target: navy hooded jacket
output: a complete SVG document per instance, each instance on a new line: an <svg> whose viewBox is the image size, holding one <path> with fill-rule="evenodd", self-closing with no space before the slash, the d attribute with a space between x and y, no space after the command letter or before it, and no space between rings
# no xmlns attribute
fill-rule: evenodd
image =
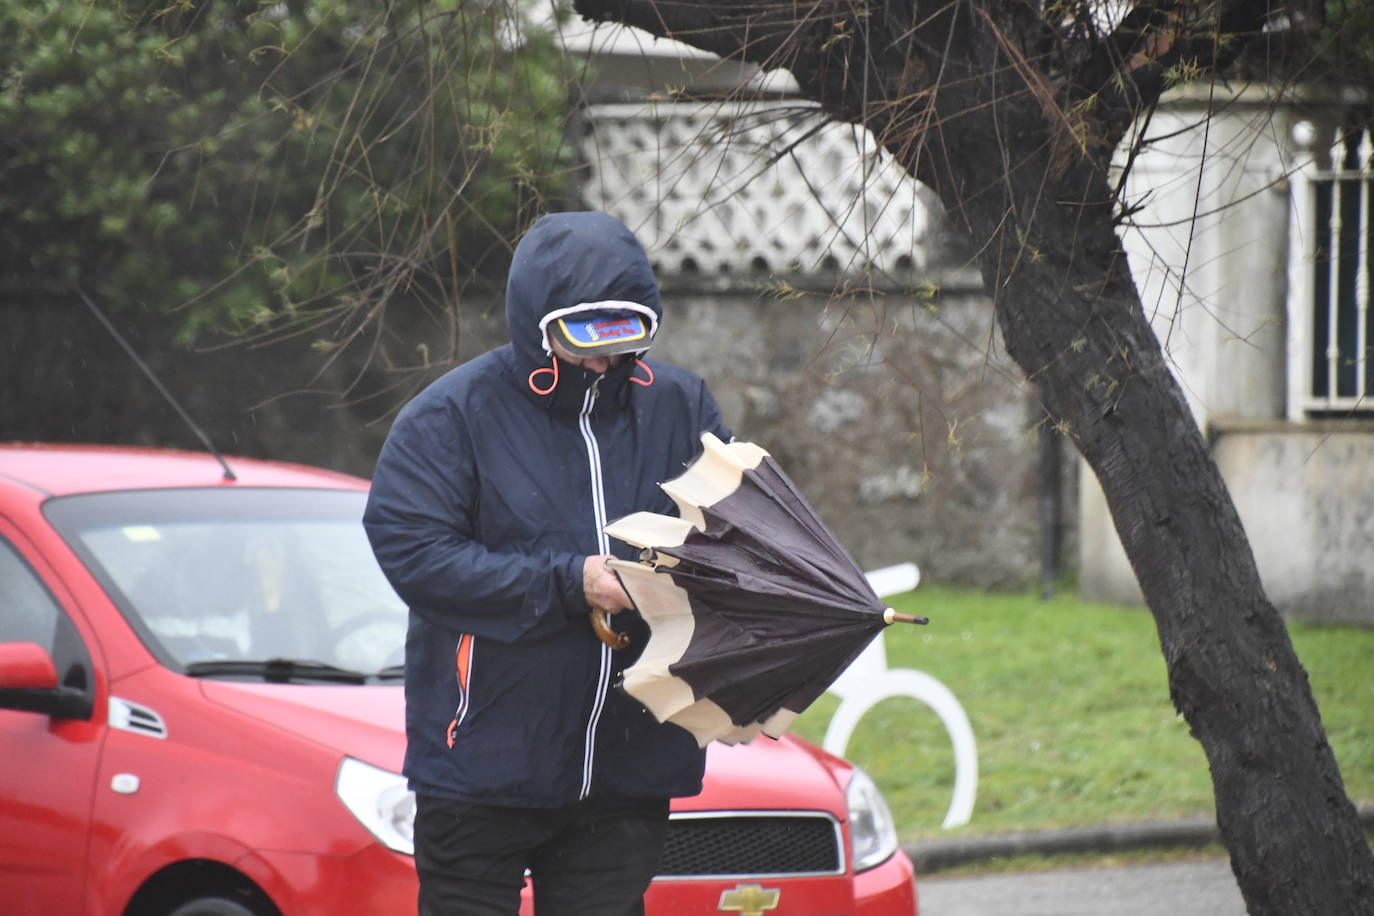
<svg viewBox="0 0 1374 916"><path fill-rule="evenodd" d="M541 218L516 247L505 302L511 343L477 357L434 381L399 413L379 456L364 520L378 562L411 611L406 650L407 777L414 791L495 805L552 807L603 794L660 798L697 794L701 785L704 755L688 731L658 722L615 684L647 640L645 625L632 610L615 615L614 624L632 633L632 648L612 652L594 635L583 590L582 565L586 556L609 553L632 559L636 551L604 535L604 524L637 510L677 514L657 483L678 476L699 451L703 431L730 440L704 381L685 370L653 360L626 360L602 376L560 361L557 386L548 394L551 361L540 330L541 317L586 303L633 302L663 314L656 282L644 251L628 228L605 213L560 213Z"/></svg>

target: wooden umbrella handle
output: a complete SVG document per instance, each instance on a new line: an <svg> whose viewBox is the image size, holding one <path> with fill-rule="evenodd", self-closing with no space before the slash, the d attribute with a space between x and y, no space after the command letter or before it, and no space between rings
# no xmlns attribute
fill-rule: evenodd
<svg viewBox="0 0 1374 916"><path fill-rule="evenodd" d="M591 626L602 642L613 649L622 649L627 647L631 641L628 634L615 631L610 624L610 613L597 609L593 609L590 615Z"/></svg>

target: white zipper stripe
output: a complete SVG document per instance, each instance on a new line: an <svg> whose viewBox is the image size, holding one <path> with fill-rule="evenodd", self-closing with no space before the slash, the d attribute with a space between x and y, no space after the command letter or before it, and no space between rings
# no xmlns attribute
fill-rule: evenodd
<svg viewBox="0 0 1374 916"><path fill-rule="evenodd" d="M592 497L597 537L598 553L609 553L609 540L604 531L607 522L604 501L604 484L598 444L590 425L590 413L596 399L596 389L600 382L599 378L587 391L583 411L579 418L579 424L587 449L592 491Z"/></svg>
<svg viewBox="0 0 1374 916"><path fill-rule="evenodd" d="M457 719L457 724L461 724L470 708L474 673L475 669L475 649L476 637L469 634L466 638L468 639L468 653L466 677L466 682L462 685L463 695L460 708L461 712Z"/></svg>
<svg viewBox="0 0 1374 916"><path fill-rule="evenodd" d="M603 554L609 552L609 539L603 530L606 525L604 486L599 448L590 424L590 416L595 403L600 379L596 379L585 394L583 410L579 416L578 424L586 446L589 465L598 549ZM596 728L603 710L611 673L611 651L608 646L600 644L600 669L595 697L585 733L583 776L580 798L587 798L591 789L594 758L594 745Z"/></svg>
<svg viewBox="0 0 1374 916"><path fill-rule="evenodd" d="M580 800L589 797L592 782L594 755L594 746L596 727L604 707L609 682L611 649L603 644L600 650L601 665L598 680L598 686L585 738L583 781L579 796Z"/></svg>

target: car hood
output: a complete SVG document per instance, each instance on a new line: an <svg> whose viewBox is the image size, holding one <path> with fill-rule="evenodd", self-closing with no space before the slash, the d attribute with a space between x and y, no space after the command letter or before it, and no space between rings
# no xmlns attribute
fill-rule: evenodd
<svg viewBox="0 0 1374 916"><path fill-rule="evenodd" d="M248 683L206 680L199 685L207 700L338 752L399 773L405 749L403 689L399 686L363 686ZM777 740L761 737L746 745L710 745L702 793L694 797L674 800L674 811L783 809L827 811L843 821L847 811L843 789L851 765L798 738L787 736Z"/></svg>
<svg viewBox="0 0 1374 916"><path fill-rule="evenodd" d="M695 797L677 800L674 810L754 810L763 809L824 810L843 820L848 816L844 790L851 767L844 761L799 738L786 735L780 739L760 737L748 744L731 746L715 743L709 746L703 792Z"/></svg>
<svg viewBox="0 0 1374 916"><path fill-rule="evenodd" d="M380 686L273 684L205 680L199 685L207 700L305 739L394 772L400 772L405 748L403 689L399 686Z"/></svg>

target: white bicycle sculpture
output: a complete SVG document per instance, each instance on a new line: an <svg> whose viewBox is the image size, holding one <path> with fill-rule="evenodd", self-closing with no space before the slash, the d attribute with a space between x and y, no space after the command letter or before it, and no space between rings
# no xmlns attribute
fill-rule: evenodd
<svg viewBox="0 0 1374 916"><path fill-rule="evenodd" d="M828 752L842 756L861 717L882 700L900 696L910 697L927 705L937 714L951 739L954 753L955 777L951 802L941 826L947 828L968 824L973 810L978 776L976 744L969 720L962 706L948 688L936 678L915 669L888 669L884 640L881 633L828 689L842 700L830 721L822 745ZM876 593L885 597L914 589L919 583L919 571L915 564L908 563L872 571L866 574Z"/></svg>

